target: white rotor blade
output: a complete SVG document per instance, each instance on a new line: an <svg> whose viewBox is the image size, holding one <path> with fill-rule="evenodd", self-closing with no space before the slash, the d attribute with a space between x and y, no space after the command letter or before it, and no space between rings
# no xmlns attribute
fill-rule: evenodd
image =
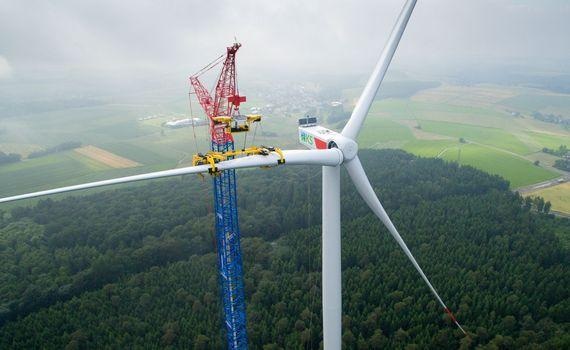
<svg viewBox="0 0 570 350"><path fill-rule="evenodd" d="M200 165L198 166L186 167L118 178L76 185L36 192L8 197L0 198L0 203L54 194L98 187L138 181L190 174L207 173L210 168L210 165ZM341 164L343 159L341 151L337 149L328 149L326 150L297 150L283 151L285 161L285 165L324 165L335 166ZM216 165L219 170L247 168L266 166L274 166L278 164L279 157L275 152L268 155L256 155L238 158L217 163Z"/></svg>
<svg viewBox="0 0 570 350"><path fill-rule="evenodd" d="M368 112L380 86L398 45L415 5L417 0L408 0L404 6L395 24L391 34L377 63L354 109L348 122L342 131L342 135L351 139L356 140Z"/></svg>
<svg viewBox="0 0 570 350"><path fill-rule="evenodd" d="M461 330L465 335L466 333L464 330L447 307L435 289L430 282L405 243L381 204L373 189L358 157L345 164L347 170L357 190L367 204L378 218L382 221L404 252L436 298L443 308L446 313L448 313L454 322Z"/></svg>

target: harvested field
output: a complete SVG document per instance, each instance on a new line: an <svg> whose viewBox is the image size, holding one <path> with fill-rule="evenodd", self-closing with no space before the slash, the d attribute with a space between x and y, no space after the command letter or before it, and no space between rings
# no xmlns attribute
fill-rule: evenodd
<svg viewBox="0 0 570 350"><path fill-rule="evenodd" d="M567 182L553 186L528 193L529 196L539 196L552 203L552 209L566 214L570 214L570 182Z"/></svg>
<svg viewBox="0 0 570 350"><path fill-rule="evenodd" d="M117 155L92 145L88 145L74 150L75 152L101 163L106 165L112 168L129 168L139 166L142 164L131 160Z"/></svg>

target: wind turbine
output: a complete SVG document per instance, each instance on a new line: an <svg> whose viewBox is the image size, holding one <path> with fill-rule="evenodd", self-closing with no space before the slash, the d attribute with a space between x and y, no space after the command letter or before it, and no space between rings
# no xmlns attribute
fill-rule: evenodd
<svg viewBox="0 0 570 350"><path fill-rule="evenodd" d="M214 173L222 170L285 165L307 165L322 166L322 295L323 317L323 340L325 349L340 349L342 332L341 285L341 230L340 207L340 166L344 165L357 190L371 210L383 223L404 252L445 311L464 334L467 334L455 318L432 285L412 254L384 209L373 189L358 157L358 145L356 141L375 96L380 86L417 1L407 0L398 18L382 53L344 129L339 133L314 124L314 120L305 119L305 124L299 126L299 140L310 150L285 150L281 152L268 150L266 155L253 155L221 161L214 164L200 165L137 175L82 184L2 198L0 203L66 192L124 183L190 174Z"/></svg>

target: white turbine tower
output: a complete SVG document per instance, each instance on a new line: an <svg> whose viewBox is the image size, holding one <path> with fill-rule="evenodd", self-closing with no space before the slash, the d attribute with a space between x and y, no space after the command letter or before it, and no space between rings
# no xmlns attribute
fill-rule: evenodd
<svg viewBox="0 0 570 350"><path fill-rule="evenodd" d="M417 0L407 0L400 14L383 51L344 129L339 133L313 124L307 119L308 124L299 126L299 140L311 150L283 150L283 160L277 152L272 152L266 155L254 155L222 161L215 164L215 169L210 165L200 165L94 182L19 195L0 199L0 203L78 190L137 181L191 174L209 173L213 170L219 170L286 165L313 165L322 166L322 295L323 317L323 340L325 349L340 349L342 332L341 285L341 239L340 202L340 166L344 165L357 190L369 207L382 222L397 242L443 308L462 332L466 334L445 304L420 267L387 214L375 193L366 175L358 156L358 146L355 140L361 129L371 105L383 79L414 8Z"/></svg>

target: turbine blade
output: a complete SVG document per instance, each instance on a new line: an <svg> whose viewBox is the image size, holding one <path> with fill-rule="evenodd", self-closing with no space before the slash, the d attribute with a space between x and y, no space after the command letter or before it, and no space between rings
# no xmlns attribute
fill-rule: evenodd
<svg viewBox="0 0 570 350"><path fill-rule="evenodd" d="M357 190L364 200L374 213L383 223L400 246L413 265L445 311L464 334L468 335L455 318L452 313L443 301L419 265L387 214L373 189L358 157L345 164L347 170Z"/></svg>
<svg viewBox="0 0 570 350"><path fill-rule="evenodd" d="M206 173L211 169L209 165L194 166L148 173L118 178L64 187L19 195L4 198L0 198L0 203L13 201L66 192L118 184L161 178L181 175L192 174ZM285 161L284 165L325 165L334 166L339 165L342 161L342 152L337 149L328 149L326 150L297 150L283 151ZM267 155L256 155L244 157L223 161L216 164L217 168L222 170L248 168L277 165L280 158L278 154L273 152Z"/></svg>
<svg viewBox="0 0 570 350"><path fill-rule="evenodd" d="M416 0L408 0L404 6L394 26L390 36L378 61L356 105L348 122L342 131L342 135L351 139L356 140L364 121L392 59L416 3Z"/></svg>

